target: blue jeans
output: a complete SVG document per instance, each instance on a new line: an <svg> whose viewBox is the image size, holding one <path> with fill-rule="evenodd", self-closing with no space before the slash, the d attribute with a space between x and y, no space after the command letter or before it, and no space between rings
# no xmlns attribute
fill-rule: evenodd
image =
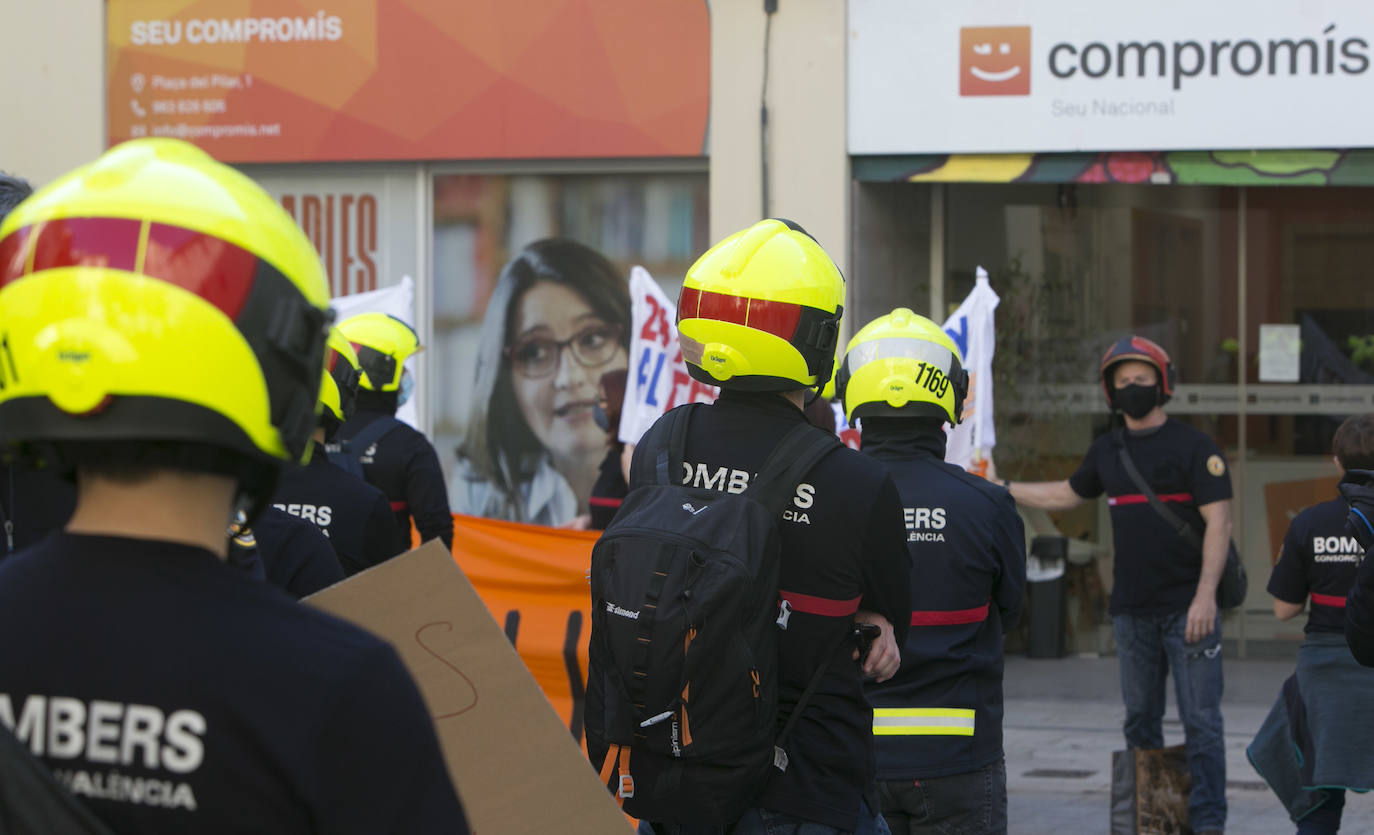
<svg viewBox="0 0 1374 835"><path fill-rule="evenodd" d="M1172 671L1180 718L1183 724L1192 787L1189 804L1190 824L1193 830L1224 829L1227 810L1225 794L1226 776L1222 718L1220 705L1223 689L1220 616L1213 632L1194 644L1185 642L1186 613L1152 616L1119 615L1112 617L1119 657L1122 692L1126 710L1124 733L1128 748L1163 748L1164 742L1162 723L1166 705L1165 677Z"/></svg>
<svg viewBox="0 0 1374 835"><path fill-rule="evenodd" d="M894 835L1005 835L1008 826L1005 760L1000 760L973 772L937 778L880 782L879 795L884 817Z"/></svg>

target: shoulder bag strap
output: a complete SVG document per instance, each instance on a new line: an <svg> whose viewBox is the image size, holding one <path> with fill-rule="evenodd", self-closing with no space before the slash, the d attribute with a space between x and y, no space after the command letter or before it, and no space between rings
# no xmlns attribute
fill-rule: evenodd
<svg viewBox="0 0 1374 835"><path fill-rule="evenodd" d="M1113 430L1113 436L1118 452L1119 461L1128 476L1145 497L1153 510L1169 524L1190 546L1202 550L1202 539L1195 529L1177 515L1164 506L1136 467L1125 445L1123 429L1119 427Z"/></svg>

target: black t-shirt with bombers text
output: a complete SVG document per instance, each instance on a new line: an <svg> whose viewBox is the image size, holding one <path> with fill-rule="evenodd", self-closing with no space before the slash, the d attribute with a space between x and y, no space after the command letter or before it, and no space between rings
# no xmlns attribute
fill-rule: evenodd
<svg viewBox="0 0 1374 835"><path fill-rule="evenodd" d="M1097 438L1069 483L1075 493L1086 500L1106 494L1109 502L1115 555L1114 579L1110 605L1110 613L1139 615L1170 614L1186 611L1195 595L1202 564L1201 551L1184 540L1172 526L1153 509L1120 462L1115 436L1109 432ZM1203 432L1171 418L1156 429L1123 433L1123 442L1137 470L1168 509L1202 535L1206 525L1198 507L1233 497L1226 460L1215 442Z"/></svg>
<svg viewBox="0 0 1374 835"><path fill-rule="evenodd" d="M1276 599L1302 605L1310 594L1312 601L1304 632L1330 632L1340 634L1344 631L1346 597L1352 586L1364 552L1346 525L1348 509L1343 499L1333 499L1308 508L1294 518L1285 536L1279 557L1273 568L1267 589Z"/></svg>
<svg viewBox="0 0 1374 835"><path fill-rule="evenodd" d="M781 544L780 597L792 606L787 629L779 634L778 696L780 725L786 721L815 672L823 666L827 669L788 739L789 766L773 776L755 805L853 832L866 790L875 785L875 758L872 734L873 713L863 693L860 665L851 659L852 643L828 659L825 651L853 627L856 609L880 613L892 623L898 647L903 646L910 623L910 564L901 502L894 482L881 464L848 448L837 448L821 459L803 479L778 523ZM682 482L724 492L742 492L779 440L804 419L803 411L777 394L724 391L713 405L697 408L688 425ZM634 457L657 453L639 446Z"/></svg>
<svg viewBox="0 0 1374 835"><path fill-rule="evenodd" d="M425 705L395 651L384 641L346 622L296 602L279 589L249 577L203 549L169 542L58 533L0 563L0 722L116 833L464 833L468 830Z"/></svg>

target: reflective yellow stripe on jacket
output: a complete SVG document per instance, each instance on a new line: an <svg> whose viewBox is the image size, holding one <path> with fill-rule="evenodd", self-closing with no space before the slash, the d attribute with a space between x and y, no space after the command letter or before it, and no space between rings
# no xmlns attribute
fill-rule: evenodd
<svg viewBox="0 0 1374 835"><path fill-rule="evenodd" d="M874 708L874 735L953 735L974 736L975 714L974 709L942 708Z"/></svg>

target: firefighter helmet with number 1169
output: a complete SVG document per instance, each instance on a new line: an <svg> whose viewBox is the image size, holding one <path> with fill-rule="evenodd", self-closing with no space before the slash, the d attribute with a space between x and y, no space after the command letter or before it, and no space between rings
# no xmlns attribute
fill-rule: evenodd
<svg viewBox="0 0 1374 835"><path fill-rule="evenodd" d="M968 376L962 365L962 358L956 344L936 323L905 308L898 308L864 326L850 341L838 373L838 386L843 396L847 418L852 422L855 417L938 417L956 425L960 422L968 387Z"/></svg>

